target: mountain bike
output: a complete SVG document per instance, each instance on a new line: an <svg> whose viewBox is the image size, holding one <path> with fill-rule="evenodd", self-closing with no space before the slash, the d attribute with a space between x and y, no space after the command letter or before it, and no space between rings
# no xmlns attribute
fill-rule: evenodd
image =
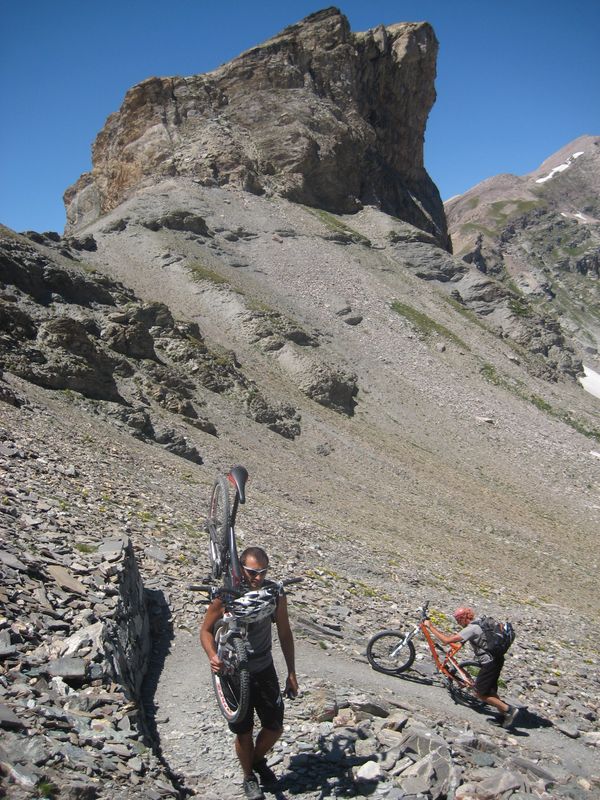
<svg viewBox="0 0 600 800"><path fill-rule="evenodd" d="M428 611L429 600L419 609L420 615L416 624L406 633L396 630L384 630L374 635L368 642L366 650L368 661L374 670L391 675L398 675L408 670L415 660L416 652L413 641L417 635L422 634L425 638L430 649L433 660L444 684L452 696L454 700L470 698L475 682L475 677L480 665L477 660L456 660L463 643L455 643L444 647L433 636L424 623L429 617Z"/></svg>
<svg viewBox="0 0 600 800"><path fill-rule="evenodd" d="M195 590L206 591L209 595L209 602L218 597L224 606L224 615L216 623L213 632L217 648L217 653L223 665L218 673L212 673L213 687L220 711L229 723L233 723L243 718L248 708L249 696L249 680L248 659L253 653L248 637L248 626L274 614L278 596L283 594L285 586L300 582L301 578L286 579L276 582L272 581L258 589L247 591L243 581L243 569L239 560L235 532L235 522L239 505L245 503L245 486L248 479L248 471L240 465L234 467L225 475L219 475L213 485L209 506L209 514L206 525L209 536L209 555L211 566L211 577L216 580L223 578L223 586L206 585L194 586Z"/></svg>
<svg viewBox="0 0 600 800"><path fill-rule="evenodd" d="M241 585L242 577L235 536L235 524L239 504L245 504L245 488L249 472L242 466L238 465L233 467L226 475L219 475L214 482L211 493L208 518L206 524L209 535L209 554L212 577L217 580L223 576L226 588L237 589ZM233 492L233 504L231 500L231 492Z"/></svg>

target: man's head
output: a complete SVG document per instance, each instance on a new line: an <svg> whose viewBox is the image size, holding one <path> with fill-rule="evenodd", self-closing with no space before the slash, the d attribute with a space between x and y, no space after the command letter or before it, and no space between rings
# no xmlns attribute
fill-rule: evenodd
<svg viewBox="0 0 600 800"><path fill-rule="evenodd" d="M242 566L245 581L249 584L252 589L260 588L265 579L269 564L269 559L267 554L261 547L248 547L242 553L240 557L240 562Z"/></svg>
<svg viewBox="0 0 600 800"><path fill-rule="evenodd" d="M468 625L472 622L475 617L475 614L473 609L469 607L465 607L461 606L454 611L453 615L458 624L464 627Z"/></svg>

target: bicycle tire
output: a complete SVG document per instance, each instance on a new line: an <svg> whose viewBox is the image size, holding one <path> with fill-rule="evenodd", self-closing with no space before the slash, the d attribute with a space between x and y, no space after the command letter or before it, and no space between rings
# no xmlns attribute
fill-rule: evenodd
<svg viewBox="0 0 600 800"><path fill-rule="evenodd" d="M208 522L209 539L209 554L213 577L217 579L221 577L223 565L223 556L226 548L231 510L229 488L226 476L220 475L214 482L210 498Z"/></svg>
<svg viewBox="0 0 600 800"><path fill-rule="evenodd" d="M250 682L245 645L236 635L227 646L230 648L229 659L234 665L234 672L229 674L212 673L213 687L219 709L221 713L229 723L235 723L242 719L247 712L249 700L249 688ZM218 645L221 625L215 629L215 639Z"/></svg>
<svg viewBox="0 0 600 800"><path fill-rule="evenodd" d="M412 641L406 642L397 655L391 656L392 652L402 643L405 637L400 631L385 630L373 636L367 644L366 653L369 663L374 670L387 674L394 675L408 670L414 661L416 654L414 645Z"/></svg>
<svg viewBox="0 0 600 800"><path fill-rule="evenodd" d="M479 672L481 665L477 660L466 660L459 662L459 667L469 673L469 674L473 681L475 680ZM475 672L472 670L476 670Z"/></svg>
<svg viewBox="0 0 600 800"><path fill-rule="evenodd" d="M468 673L469 677L474 681L474 676L469 668L475 667L479 668L480 664L474 660L463 661L444 665L451 677L443 676L443 679L450 692L463 690L470 691L472 684L465 682L456 668L456 666Z"/></svg>

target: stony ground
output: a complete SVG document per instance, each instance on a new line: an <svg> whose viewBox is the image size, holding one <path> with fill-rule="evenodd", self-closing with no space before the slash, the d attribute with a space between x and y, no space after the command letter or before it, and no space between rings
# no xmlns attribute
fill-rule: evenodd
<svg viewBox="0 0 600 800"><path fill-rule="evenodd" d="M428 597L441 620L460 599L459 590L443 583L436 573L398 563L390 573L386 551L336 541L300 514L293 525L275 508L251 496L240 522L240 538L248 543L260 529L260 539L272 553L275 576L302 575L305 580L290 596L302 694L289 705L285 733L270 762L282 782L274 797L312 798L373 793L394 798L426 791L434 798L458 787L456 798L536 794L541 797L591 798L599 794L597 763L599 696L597 627L590 617L531 598L528 604L495 594L472 598L480 608L512 617L519 635L507 660L505 693L527 708L514 734L501 730L492 715L452 703L443 687L434 679L425 652L405 680L375 674L365 662L364 647L370 635L383 627L401 626L415 617L415 608ZM124 532L132 538L146 586L153 593L161 619L144 700L150 726L154 726L163 767L180 792L206 798L239 797L239 778L229 735L216 707L197 633L202 608L190 586L206 573L205 541L200 527L212 475L163 450L137 441L81 414L64 398L11 379L7 383L18 396L30 398L20 409L2 404L3 549L14 548L16 534L25 553L49 541L71 569L75 541L97 544ZM152 790L169 794L169 781L156 772ZM119 791L117 782L113 797L137 797L135 783ZM292 529L301 531L310 546L293 545Z"/></svg>

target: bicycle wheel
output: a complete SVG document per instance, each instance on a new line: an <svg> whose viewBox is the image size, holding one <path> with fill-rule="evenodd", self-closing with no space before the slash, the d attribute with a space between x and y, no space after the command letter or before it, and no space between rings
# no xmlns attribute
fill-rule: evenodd
<svg viewBox="0 0 600 800"><path fill-rule="evenodd" d="M222 673L212 673L213 687L219 708L222 714L229 723L235 723L244 717L248 708L249 696L249 675L246 651L243 643L239 637L233 637L226 647L222 657L225 663ZM215 641L219 643L222 627L218 626L215 632Z"/></svg>
<svg viewBox="0 0 600 800"><path fill-rule="evenodd" d="M208 521L209 541L209 554L213 577L217 578L221 577L223 556L227 541L230 516L230 504L229 485L226 476L219 476L213 486L210 500Z"/></svg>
<svg viewBox="0 0 600 800"><path fill-rule="evenodd" d="M447 664L446 668L452 676L452 680L448 679L450 685L448 686L451 694L453 689L463 689L470 690L479 670L480 665L478 661L460 661L458 665L462 671L467 673L469 680L465 680L462 674L451 664Z"/></svg>
<svg viewBox="0 0 600 800"><path fill-rule="evenodd" d="M467 672L472 681L475 681L479 673L481 665L478 661L474 660L467 660L459 662L459 667L466 672Z"/></svg>
<svg viewBox="0 0 600 800"><path fill-rule="evenodd" d="M368 642L366 652L368 660L374 670L393 675L405 671L410 668L415 658L415 648L412 641L403 643L405 636L397 631L386 630L377 634Z"/></svg>
<svg viewBox="0 0 600 800"><path fill-rule="evenodd" d="M443 680L454 702L477 707L481 703L477 699L471 682L466 682L459 671L451 666L447 667L452 675L452 678L445 677ZM458 667L468 674L469 678L474 681L479 670L480 666L479 662L472 660L458 662Z"/></svg>

